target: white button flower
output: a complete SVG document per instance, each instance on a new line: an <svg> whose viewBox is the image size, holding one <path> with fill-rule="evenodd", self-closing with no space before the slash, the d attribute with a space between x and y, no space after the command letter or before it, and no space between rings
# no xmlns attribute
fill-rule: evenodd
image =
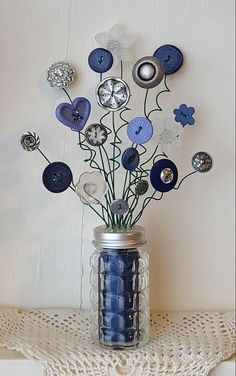
<svg viewBox="0 0 236 376"><path fill-rule="evenodd" d="M75 187L75 191L79 196L82 202L83 203L88 205L97 204L101 202L107 190L107 185L101 173L97 171L93 171L95 172L85 172L81 174L78 182Z"/></svg>
<svg viewBox="0 0 236 376"><path fill-rule="evenodd" d="M118 25L114 25L108 33L100 33L95 36L96 40L100 46L108 50L112 53L114 61L113 62L113 67L115 68L121 60L125 62L131 62L133 59L132 52L128 49L132 46L136 39L134 36L130 36L122 35L122 28Z"/></svg>
<svg viewBox="0 0 236 376"><path fill-rule="evenodd" d="M163 123L164 124L158 124L157 142L157 143L161 148L163 152L167 151L169 147L174 146L179 146L181 145L180 136L183 131L183 127L179 124L172 125L171 119L167 118Z"/></svg>

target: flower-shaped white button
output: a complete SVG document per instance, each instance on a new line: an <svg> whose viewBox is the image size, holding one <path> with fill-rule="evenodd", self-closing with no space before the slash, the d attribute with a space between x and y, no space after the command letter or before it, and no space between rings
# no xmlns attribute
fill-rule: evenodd
<svg viewBox="0 0 236 376"><path fill-rule="evenodd" d="M166 119L163 124L158 124L157 126L158 130L157 139L157 143L161 148L163 152L167 151L169 147L173 146L177 146L181 145L180 138L180 136L183 131L183 127L179 124L175 124L173 125L170 119Z"/></svg>
<svg viewBox="0 0 236 376"><path fill-rule="evenodd" d="M76 192L79 196L81 200L83 203L88 205L97 204L101 202L107 190L107 185L101 173L97 171L93 171L95 172L86 172L80 175L79 181L78 182L75 187Z"/></svg>
<svg viewBox="0 0 236 376"><path fill-rule="evenodd" d="M115 68L121 60L125 62L129 62L133 60L132 54L129 48L132 46L136 38L133 36L129 36L123 35L121 27L118 25L114 25L109 31L108 33L100 33L95 36L95 38L99 45L112 53L114 62L113 63L113 67Z"/></svg>
<svg viewBox="0 0 236 376"><path fill-rule="evenodd" d="M98 124L92 124L86 128L85 132L85 136L86 140L90 145L95 146L99 146L103 144L106 141L107 137L107 132L106 128L102 125Z"/></svg>

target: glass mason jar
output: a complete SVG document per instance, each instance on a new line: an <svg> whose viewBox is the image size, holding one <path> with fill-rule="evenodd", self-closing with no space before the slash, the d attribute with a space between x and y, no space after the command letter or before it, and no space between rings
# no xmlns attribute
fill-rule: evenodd
<svg viewBox="0 0 236 376"><path fill-rule="evenodd" d="M91 289L90 293L91 309L91 337L93 341L107 347L118 349L133 348L141 347L146 344L149 338L149 258L147 252L142 248L146 242L143 228L138 226L128 229L114 229L103 226L99 226L94 229L94 239L93 243L96 248L91 258Z"/></svg>

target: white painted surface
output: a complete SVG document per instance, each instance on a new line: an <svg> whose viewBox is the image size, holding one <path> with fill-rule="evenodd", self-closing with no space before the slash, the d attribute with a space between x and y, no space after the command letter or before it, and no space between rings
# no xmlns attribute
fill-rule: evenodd
<svg viewBox="0 0 236 376"><path fill-rule="evenodd" d="M19 139L25 130L34 130L40 134L42 149L52 161L62 160L71 166L76 181L84 168L83 157L76 144L76 135L58 123L54 115L54 108L65 99L62 92L50 88L45 80L46 68L52 63L61 59L69 60L77 69L79 78L71 88L70 92L73 97L82 95L90 99L93 107L90 122L96 121L103 112L95 103L94 91L99 77L87 67L87 57L90 51L97 46L93 38L96 33L107 30L115 23L123 24L125 33L138 36L134 51L135 59L150 54L160 45L166 43L176 44L184 52L185 60L183 68L168 80L172 93L162 97L163 113L159 119L167 118L175 107L185 102L196 107L196 127L186 128L182 148L171 151L170 156L178 164L181 176L190 171L191 156L198 150L207 150L214 156L215 168L207 175L196 175L184 185L180 191L168 193L164 200L149 207L141 223L147 228L148 247L151 260L151 307L160 310L225 310L234 308L234 102L234 0L128 0L111 1L41 0L0 0L1 68L1 132L0 151L1 155L0 204L0 305L33 307L80 306L88 307L89 295L89 257L92 251L92 228L100 223L87 208L83 210L79 200L70 191L55 196L45 190L41 182L41 176L46 164L38 153L26 153L20 148ZM132 83L130 72L133 64L127 64L125 77L130 84L133 94L131 104L133 115L138 115L144 92Z"/></svg>
<svg viewBox="0 0 236 376"><path fill-rule="evenodd" d="M0 347L0 376L39 376L43 375L43 373L40 364L36 361L29 360L24 357L21 353L3 348ZM211 371L210 370L209 376L235 376L235 356L232 356L231 358L219 364Z"/></svg>

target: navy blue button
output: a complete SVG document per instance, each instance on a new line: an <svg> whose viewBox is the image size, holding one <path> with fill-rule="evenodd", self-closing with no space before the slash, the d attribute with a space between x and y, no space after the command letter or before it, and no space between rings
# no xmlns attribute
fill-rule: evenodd
<svg viewBox="0 0 236 376"><path fill-rule="evenodd" d="M112 67L113 63L113 57L110 51L107 50L102 48L96 48L98 49L94 49L90 54L88 58L88 62L91 69L94 71L98 73L102 73L106 72Z"/></svg>
<svg viewBox="0 0 236 376"><path fill-rule="evenodd" d="M129 138L133 143L138 144L143 144L149 141L152 136L153 132L153 130L152 123L145 117L136 117L130 121L127 127L127 134Z"/></svg>
<svg viewBox="0 0 236 376"><path fill-rule="evenodd" d="M174 188L178 179L178 171L176 165L171 160L167 159L161 159L156 162L153 166L150 173L150 179L151 183L154 188L155 189L160 192L167 192Z"/></svg>
<svg viewBox="0 0 236 376"><path fill-rule="evenodd" d="M139 165L140 157L138 152L136 148L130 147L125 150L122 156L122 164L125 169L130 171L134 171L138 166Z"/></svg>
<svg viewBox="0 0 236 376"><path fill-rule="evenodd" d="M170 45L167 44L160 47L154 52L153 56L158 59L161 63L167 75L172 74L179 70L182 65L183 61L183 57L182 53L176 46Z"/></svg>
<svg viewBox="0 0 236 376"><path fill-rule="evenodd" d="M42 177L44 186L50 191L54 193L59 193L65 191L70 185L72 181L72 174L71 170L68 165L62 162L53 162L48 165L45 169Z"/></svg>

